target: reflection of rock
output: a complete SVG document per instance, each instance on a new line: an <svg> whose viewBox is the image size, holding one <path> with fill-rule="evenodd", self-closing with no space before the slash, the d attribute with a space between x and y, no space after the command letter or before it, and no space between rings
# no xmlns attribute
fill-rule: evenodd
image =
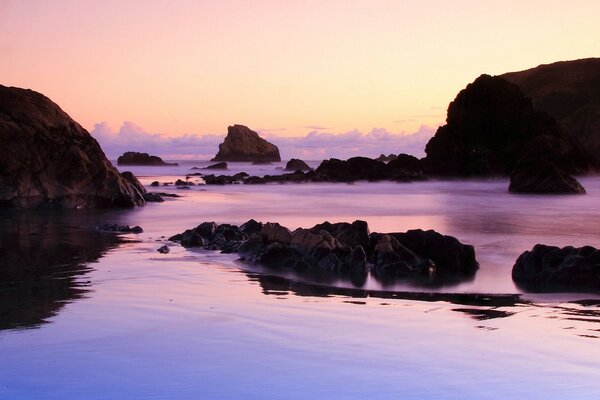
<svg viewBox="0 0 600 400"><path fill-rule="evenodd" d="M562 248L538 244L531 250L521 254L513 267L512 274L513 280L517 283L533 290L558 290L562 289L577 290L600 290L600 251L590 246L576 248L569 246Z"/></svg>
<svg viewBox="0 0 600 400"><path fill-rule="evenodd" d="M117 162L118 165L135 165L158 166L178 166L178 163L167 163L163 161L160 157L151 155L147 153L133 152L125 152L122 156L118 157Z"/></svg>
<svg viewBox="0 0 600 400"><path fill-rule="evenodd" d="M275 162L281 161L279 150L276 146L261 138L257 133L242 125L228 126L228 133L223 143L219 145L219 151L212 161L218 161Z"/></svg>
<svg viewBox="0 0 600 400"><path fill-rule="evenodd" d="M542 160L527 159L519 161L511 175L510 182L509 191L515 193L548 194L585 194L586 192L582 185L574 178L563 171L555 165Z"/></svg>
<svg viewBox="0 0 600 400"><path fill-rule="evenodd" d="M112 165L105 156L98 143L91 137L89 133L50 100L41 94L33 91L0 85L0 172L0 206L32 208L75 208L130 207L144 204L143 196L131 185L131 180L125 179Z"/></svg>
<svg viewBox="0 0 600 400"><path fill-rule="evenodd" d="M9 214L5 212L0 213L0 329L20 328L37 326L45 322L59 311L65 303L82 297L87 290L87 284L81 281L81 276L91 269L86 264L97 260L109 249L117 246L120 240L117 235L104 233L93 228L94 223L86 222L85 215L68 213L13 212ZM87 224L90 228L81 228Z"/></svg>
<svg viewBox="0 0 600 400"><path fill-rule="evenodd" d="M456 238L442 235L434 231L413 230L403 233L371 234L365 221L355 221L351 223L323 223L308 229L299 228L293 231L276 223L260 223L250 221L240 227L227 224L218 225L213 222L205 222L194 228L174 236L170 240L179 242L185 247L199 247L238 253L246 263L265 266L269 268L288 271L351 275L354 282L364 282L371 268L381 281L399 278L415 278L429 284L439 284L446 280L458 281L472 278L478 267L473 247L459 242Z"/></svg>
<svg viewBox="0 0 600 400"><path fill-rule="evenodd" d="M436 175L458 176L479 175L508 175L521 157L525 155L546 160L556 165L568 173L588 172L598 166L594 157L573 138L565 134L555 120L548 114L535 110L530 99L524 96L517 86L501 78L482 75L460 92L448 108L447 123L438 129L435 135L428 143L425 150L427 155L424 161L428 173Z"/></svg>

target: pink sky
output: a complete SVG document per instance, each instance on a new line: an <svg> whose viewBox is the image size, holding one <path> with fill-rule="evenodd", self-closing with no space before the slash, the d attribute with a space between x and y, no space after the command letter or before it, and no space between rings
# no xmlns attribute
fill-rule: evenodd
<svg viewBox="0 0 600 400"><path fill-rule="evenodd" d="M370 132L375 128L397 133L417 131L421 125L434 126L444 121L446 107L458 91L481 73L495 74L532 67L542 63L600 55L600 1L550 1L360 1L346 0L312 1L158 1L0 0L0 75L2 84L31 88L47 95L90 131L100 121L118 132L124 121L132 121L145 130L171 136L187 134L225 134L227 126L238 122L275 136L301 136L320 127L331 133Z"/></svg>

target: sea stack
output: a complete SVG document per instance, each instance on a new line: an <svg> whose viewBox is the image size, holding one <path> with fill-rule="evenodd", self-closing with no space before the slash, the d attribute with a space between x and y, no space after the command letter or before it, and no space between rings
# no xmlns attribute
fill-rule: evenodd
<svg viewBox="0 0 600 400"><path fill-rule="evenodd" d="M30 90L0 85L0 186L0 206L7 207L36 208L88 208L129 207L145 204L144 193L139 190L141 186L134 176L123 177L108 160L97 142L87 131L71 118L57 105L42 94Z"/></svg>
<svg viewBox="0 0 600 400"><path fill-rule="evenodd" d="M228 127L228 133L223 143L219 145L219 151L212 161L252 162L277 162L281 161L279 150L276 146L262 138L258 134L247 127L242 125L234 125Z"/></svg>
<svg viewBox="0 0 600 400"><path fill-rule="evenodd" d="M587 173L596 168L598 163L593 155L572 136L566 134L554 118L546 113L535 109L530 98L526 97L517 86L500 77L481 75L458 94L448 107L447 124L439 128L434 136L428 143L425 150L427 157L423 160L426 172L432 175L459 176L507 176L512 172L518 161L524 158L542 159L556 166L567 174Z"/></svg>

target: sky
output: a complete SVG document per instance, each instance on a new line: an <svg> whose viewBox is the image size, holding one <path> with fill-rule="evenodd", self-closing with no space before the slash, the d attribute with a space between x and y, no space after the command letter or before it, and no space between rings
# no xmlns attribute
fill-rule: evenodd
<svg viewBox="0 0 600 400"><path fill-rule="evenodd" d="M172 145L189 139L207 146L225 135L228 125L242 124L290 147L282 156L308 153L351 152L364 146L365 155L396 152L409 148L445 121L446 108L457 92L482 73L497 74L530 68L540 64L600 55L600 2L596 0L550 1L477 1L297 0L215 1L187 0L121 1L105 0L0 0L0 84L30 88L47 95L97 138L109 154L130 144L143 147L145 137L160 154L195 156ZM315 147L320 137L325 145Z"/></svg>

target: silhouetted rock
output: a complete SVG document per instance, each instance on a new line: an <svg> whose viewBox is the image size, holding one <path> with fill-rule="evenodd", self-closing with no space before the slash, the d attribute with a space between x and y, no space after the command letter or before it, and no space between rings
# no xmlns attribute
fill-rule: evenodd
<svg viewBox="0 0 600 400"><path fill-rule="evenodd" d="M221 162L210 165L204 169L214 169L227 170L228 168L228 166L226 162Z"/></svg>
<svg viewBox="0 0 600 400"><path fill-rule="evenodd" d="M307 163L302 160L293 158L289 161L288 161L286 165L285 170L292 171L296 171L298 170L303 171L307 171L311 170L310 165L309 167Z"/></svg>
<svg viewBox="0 0 600 400"><path fill-rule="evenodd" d="M517 85L525 95L532 98L534 107L539 110L547 112L554 117L567 133L577 138L585 147L595 154L600 154L600 58L589 58L577 60L558 62L540 66L523 71L504 74L501 77Z"/></svg>
<svg viewBox="0 0 600 400"><path fill-rule="evenodd" d="M585 194L586 192L582 185L574 178L563 171L551 163L544 160L532 159L520 160L511 175L510 182L509 191L515 193L538 194Z"/></svg>
<svg viewBox="0 0 600 400"><path fill-rule="evenodd" d="M157 181L153 181L150 185L150 186L155 187L159 186L161 184Z"/></svg>
<svg viewBox="0 0 600 400"><path fill-rule="evenodd" d="M135 226L131 227L129 225L111 224L106 224L96 227L101 231L111 232L126 233L142 233L143 229L139 226Z"/></svg>
<svg viewBox="0 0 600 400"><path fill-rule="evenodd" d="M420 169L416 169L400 168L401 162L397 164L387 163L364 157L354 157L345 161L334 159L324 160L317 168L310 180L319 181L344 182L350 182L362 180L376 181L385 180L408 181L423 179Z"/></svg>
<svg viewBox="0 0 600 400"><path fill-rule="evenodd" d="M42 94L29 90L0 85L0 172L0 206L8 207L89 208L116 207L130 207L144 204L143 195L132 184L136 179L125 179L107 159L99 145L88 132L72 119L54 103Z"/></svg>
<svg viewBox="0 0 600 400"><path fill-rule="evenodd" d="M478 267L473 247L461 243L453 237L445 236L433 231L409 231L405 233L371 234L365 221L355 221L351 223L321 223L309 229L299 228L293 231L276 223L267 223L263 224L251 220L239 227L231 225L218 225L213 222L205 222L195 228L174 236L170 240L179 242L186 247L200 247L238 253L245 262L258 264L272 268L306 272L310 271L352 275L353 281L363 282L370 267L374 270L378 278L389 279L404 277L427 276L429 280L452 275L458 277L472 277Z"/></svg>
<svg viewBox="0 0 600 400"><path fill-rule="evenodd" d="M223 143L219 145L219 151L212 161L232 161L263 162L276 162L281 161L279 150L276 146L261 138L257 133L242 125L228 126L228 133Z"/></svg>
<svg viewBox="0 0 600 400"><path fill-rule="evenodd" d="M411 155L405 154L398 154L394 159L390 160L387 164L392 170L398 171L402 171L409 174L418 175L422 175L422 165L421 160Z"/></svg>
<svg viewBox="0 0 600 400"><path fill-rule="evenodd" d="M157 253L158 252L162 254L168 254L170 252L170 248L166 245L164 245L157 249Z"/></svg>
<svg viewBox="0 0 600 400"><path fill-rule="evenodd" d="M382 154L376 158L375 159L375 160L383 162L388 162L393 160L397 158L398 157L394 154L390 154L386 156L385 154Z"/></svg>
<svg viewBox="0 0 600 400"><path fill-rule="evenodd" d="M162 196L158 193L154 193L148 192L144 194L144 198L146 202L164 202L164 200Z"/></svg>
<svg viewBox="0 0 600 400"><path fill-rule="evenodd" d="M578 248L569 246L562 248L537 244L532 250L523 252L517 259L512 271L513 280L526 288L533 290L550 290L554 289L583 290L600 290L600 251L590 246Z"/></svg>
<svg viewBox="0 0 600 400"><path fill-rule="evenodd" d="M558 123L547 113L535 110L530 99L524 96L517 86L501 78L482 75L460 92L449 105L446 124L438 129L435 135L428 143L425 150L427 155L424 161L427 172L435 175L458 176L483 175L509 175L525 151L534 152L529 148L543 144L544 151L533 155L548 160L568 173L576 173L587 172L596 167L597 163L592 155L587 151L574 139L564 133Z"/></svg>
<svg viewBox="0 0 600 400"><path fill-rule="evenodd" d="M151 155L147 153L133 152L125 152L122 156L118 157L117 162L118 165L135 165L158 166L178 166L178 163L167 163L163 161L160 157Z"/></svg>

